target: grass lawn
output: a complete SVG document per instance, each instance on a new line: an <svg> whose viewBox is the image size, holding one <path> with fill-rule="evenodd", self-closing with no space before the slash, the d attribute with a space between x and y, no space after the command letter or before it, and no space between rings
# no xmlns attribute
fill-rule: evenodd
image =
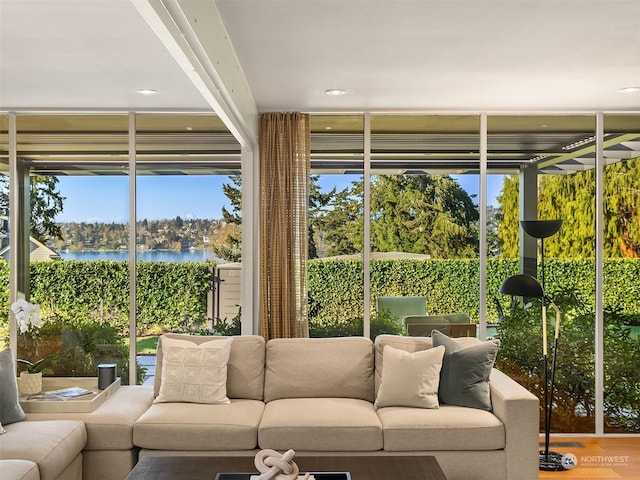
<svg viewBox="0 0 640 480"><path fill-rule="evenodd" d="M136 342L136 346L137 354L148 354L155 355L156 353L157 345L159 337L157 334L153 336L137 337Z"/></svg>

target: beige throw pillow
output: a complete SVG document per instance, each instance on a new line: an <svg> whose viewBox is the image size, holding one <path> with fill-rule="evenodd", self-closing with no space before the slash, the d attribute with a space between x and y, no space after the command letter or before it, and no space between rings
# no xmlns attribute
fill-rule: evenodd
<svg viewBox="0 0 640 480"><path fill-rule="evenodd" d="M227 367L231 346L232 338L207 342L200 344L188 341L161 337L163 355L162 364L163 375L158 396L154 403L181 402L215 404L226 404L231 403L226 395Z"/></svg>
<svg viewBox="0 0 640 480"><path fill-rule="evenodd" d="M438 389L440 377L440 371L445 350L442 346L412 353L397 349L386 344L383 351L383 361L381 383L375 403L376 408L395 406L425 408L438 408Z"/></svg>

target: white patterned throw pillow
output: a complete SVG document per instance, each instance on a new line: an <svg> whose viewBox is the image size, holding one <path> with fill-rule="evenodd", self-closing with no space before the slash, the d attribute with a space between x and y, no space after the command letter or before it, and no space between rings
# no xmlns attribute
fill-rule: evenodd
<svg viewBox="0 0 640 480"><path fill-rule="evenodd" d="M199 344L185 340L162 337L162 380L158 396L154 403L181 402L215 404L226 404L231 403L226 395L227 371L227 364L231 348L232 338L207 342Z"/></svg>

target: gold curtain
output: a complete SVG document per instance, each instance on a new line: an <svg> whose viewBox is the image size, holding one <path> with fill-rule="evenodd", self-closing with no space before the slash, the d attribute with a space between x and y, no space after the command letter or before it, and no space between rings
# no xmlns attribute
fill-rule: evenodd
<svg viewBox="0 0 640 480"><path fill-rule="evenodd" d="M260 333L265 339L305 337L309 335L307 316L307 269L308 229L307 225L310 167L310 148L309 115L295 112L284 113L277 112L260 114L260 196L261 200L260 223Z"/></svg>

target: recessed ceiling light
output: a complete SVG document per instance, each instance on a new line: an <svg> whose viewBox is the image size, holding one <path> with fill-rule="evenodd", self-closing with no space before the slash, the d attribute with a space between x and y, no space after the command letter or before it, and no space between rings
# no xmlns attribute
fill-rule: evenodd
<svg viewBox="0 0 640 480"><path fill-rule="evenodd" d="M622 93L635 93L640 92L640 86L629 86L631 87L626 87L619 89L619 92Z"/></svg>
<svg viewBox="0 0 640 480"><path fill-rule="evenodd" d="M340 89L329 89L324 91L324 93L331 96L340 96L346 94L346 90Z"/></svg>
<svg viewBox="0 0 640 480"><path fill-rule="evenodd" d="M153 95L158 93L158 91L154 89L150 89L142 88L137 90L137 93L143 95Z"/></svg>

